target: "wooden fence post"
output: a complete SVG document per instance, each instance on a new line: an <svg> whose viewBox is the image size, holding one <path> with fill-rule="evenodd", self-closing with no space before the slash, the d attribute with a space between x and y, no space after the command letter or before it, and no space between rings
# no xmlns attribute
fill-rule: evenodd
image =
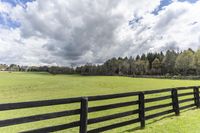
<svg viewBox="0 0 200 133"><path fill-rule="evenodd" d="M87 128L88 114L88 98L87 97L83 97L81 100L81 105L80 120L80 133L87 133Z"/></svg>
<svg viewBox="0 0 200 133"><path fill-rule="evenodd" d="M200 101L199 96L199 88L198 87L195 87L193 88L194 92L194 101L197 108L199 108L200 107L200 103L199 99Z"/></svg>
<svg viewBox="0 0 200 133"><path fill-rule="evenodd" d="M145 104L144 99L144 93L142 92L140 93L139 94L139 116L141 128L144 128L145 126L145 109L144 102Z"/></svg>
<svg viewBox="0 0 200 133"><path fill-rule="evenodd" d="M172 89L171 92L172 97L172 101L173 109L176 115L179 115L180 114L179 105L178 98L177 89Z"/></svg>

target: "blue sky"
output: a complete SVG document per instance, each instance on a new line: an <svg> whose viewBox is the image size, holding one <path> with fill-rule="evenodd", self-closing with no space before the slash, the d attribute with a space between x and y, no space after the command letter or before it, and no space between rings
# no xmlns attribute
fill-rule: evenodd
<svg viewBox="0 0 200 133"><path fill-rule="evenodd" d="M160 3L160 4L152 13L156 15L157 15L160 10L162 10L163 7L167 6L172 3L172 0L161 0Z"/></svg>
<svg viewBox="0 0 200 133"><path fill-rule="evenodd" d="M16 28L20 26L20 22L12 20L9 16L9 14L5 13L0 13L0 25L1 25L6 28Z"/></svg>
<svg viewBox="0 0 200 133"><path fill-rule="evenodd" d="M173 1L174 0L161 0L160 3L160 4L152 13L156 15L157 15L160 10L162 10L162 8L167 6L171 4ZM177 0L181 2L187 2L194 3L199 0Z"/></svg>
<svg viewBox="0 0 200 133"><path fill-rule="evenodd" d="M10 15L4 12L0 12L0 25L1 25L6 28L16 28L20 27L20 22L16 20L11 19L9 16ZM2 2L4 2L10 4L12 6L21 5L19 6L25 7L25 6L27 2L31 2L34 0L0 0Z"/></svg>
<svg viewBox="0 0 200 133"><path fill-rule="evenodd" d="M18 4L26 4L28 2L32 2L34 0L2 0L0 1L5 2L11 4L12 6L16 6Z"/></svg>

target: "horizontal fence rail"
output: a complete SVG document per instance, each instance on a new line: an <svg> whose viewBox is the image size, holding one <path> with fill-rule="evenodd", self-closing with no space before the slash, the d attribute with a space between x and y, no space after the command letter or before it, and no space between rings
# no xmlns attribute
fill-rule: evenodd
<svg viewBox="0 0 200 133"><path fill-rule="evenodd" d="M9 126L26 123L34 122L51 119L62 117L67 117L76 115L80 115L80 119L69 123L46 127L25 131L22 132L27 133L36 133L51 132L78 127L80 133L92 133L101 132L124 126L136 123L140 123L141 128L145 128L145 121L158 117L174 113L175 115L179 115L181 110L182 110L194 107L200 108L200 103L199 90L200 86L191 86L187 87L183 87L154 90L131 92L126 93L114 94L95 96L81 97L61 99L49 100L37 101L14 103L8 103L0 104L0 111L12 110L30 108L41 107L57 105L66 104L72 104L77 103L81 106L78 109L68 110L43 114L39 114L35 115L22 117L18 118L13 118L4 120L0 120L0 127L4 127ZM124 107L129 107L132 106L137 106L138 108L131 110L105 115L107 116L99 116L95 118L88 118L89 113L94 113L107 110L116 109ZM138 115L132 119L120 122L89 130L88 125L94 124L111 120L122 118L134 115ZM124 98L128 98L129 97L133 97L137 98L130 101L106 104L107 105L98 105L93 107L89 107L87 103L91 102ZM154 105L146 106L150 103L159 103ZM158 112L157 109L165 109L164 111ZM159 101L167 101L168 102L160 104ZM162 94L161 96L157 96L158 94ZM152 115L151 111L155 111Z"/></svg>

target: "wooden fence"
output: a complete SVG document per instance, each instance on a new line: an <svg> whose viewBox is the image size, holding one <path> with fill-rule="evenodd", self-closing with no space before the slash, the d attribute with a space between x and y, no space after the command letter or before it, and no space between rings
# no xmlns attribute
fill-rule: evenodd
<svg viewBox="0 0 200 133"><path fill-rule="evenodd" d="M181 110L193 107L200 107L199 90L199 86L191 86L189 87L184 87L174 88L155 90L151 90L140 92L141 91L117 94L106 95L96 96L82 97L62 99L51 100L39 101L28 102L12 103L0 104L0 111L11 110L26 108L30 108L47 106L76 103L80 103L80 108L72 110L56 112L37 115L23 117L4 120L0 120L0 127L10 126L13 125L26 123L33 122L50 119L67 116L80 115L80 120L71 122L70 123L53 126L46 127L27 131L24 131L24 133L33 133L38 132L36 133L52 132L77 127L79 127L79 133L92 133L101 132L128 125L135 123L140 123L141 128L145 128L145 121L171 113L175 113L175 115L179 115ZM130 106L134 105L138 105L138 109L119 113L114 114L101 117L93 118L89 119L87 114L94 112L107 110L116 108ZM92 107L88 107L88 102L92 101L96 101L110 99L121 98L125 97L129 97L134 96L138 97L138 100L131 101L127 102L122 102L111 104L103 105ZM139 116L138 117L130 120L112 124L113 125L105 125L102 127L90 130L87 130L87 126L91 124L102 122L118 118L129 116L134 114ZM171 107L171 109L153 114L149 115L145 115L146 112L158 109L164 108L167 107ZM149 103L161 101L168 99L172 102L146 107L145 106ZM157 94L164 93L169 91L169 95L150 98L144 98L147 96L153 94ZM179 105L189 101L193 101L192 104L181 106ZM191 98L182 99L182 97L191 95L193 97ZM180 92L184 90L189 90L183 93ZM178 99L181 98L181 100Z"/></svg>

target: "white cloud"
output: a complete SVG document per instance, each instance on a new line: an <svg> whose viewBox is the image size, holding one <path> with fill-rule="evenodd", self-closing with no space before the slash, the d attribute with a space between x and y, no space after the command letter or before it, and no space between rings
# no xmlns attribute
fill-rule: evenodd
<svg viewBox="0 0 200 133"><path fill-rule="evenodd" d="M9 12L11 9L11 5L10 5L6 3L1 3L0 6L0 12Z"/></svg>
<svg viewBox="0 0 200 133"><path fill-rule="evenodd" d="M200 18L198 17L200 2L192 3L175 1L171 4L167 6L156 15L151 12L158 7L160 3L160 0L155 0L150 2L145 0L136 1L130 0L99 0L95 1L87 0L61 0L57 1L53 0L37 0L26 4L27 9L19 5L12 7L7 4L0 2L0 12L7 12L13 20L19 21L21 25L19 28L11 29L0 29L0 55L2 63L35 64L48 64L69 65L72 63L82 64L87 62L100 63L114 56L133 56L149 51L167 50L167 48L180 49L185 49L189 47L196 49L199 47L200 35ZM130 20L134 20L132 26L128 25Z"/></svg>
<svg viewBox="0 0 200 133"><path fill-rule="evenodd" d="M143 15L141 20L137 23L133 25L133 34L134 38L133 40L135 43L134 48L135 51L139 49L140 53L142 51L157 51L171 49L181 50L189 48L198 49L200 45L199 39L200 35L200 30L199 32L200 24L200 17L197 15L200 10L199 8L200 4L200 1L196 2L197 3L181 2L176 1L171 4L167 6L156 15L147 13L148 14Z"/></svg>
<svg viewBox="0 0 200 133"><path fill-rule="evenodd" d="M157 17L157 21L155 21L155 26L153 30L154 30L155 34L158 34L163 37L160 41L161 44L165 47L171 42L175 42L177 43L173 45L176 45L180 50L190 48L188 47L195 49L199 48L200 44L199 40L200 32L198 29L200 28L200 17L197 15L200 10L199 5L200 7L200 1L197 2L193 4L186 2L175 2L168 6L165 10L161 11L159 15L155 17ZM160 26L158 25L161 24Z"/></svg>

